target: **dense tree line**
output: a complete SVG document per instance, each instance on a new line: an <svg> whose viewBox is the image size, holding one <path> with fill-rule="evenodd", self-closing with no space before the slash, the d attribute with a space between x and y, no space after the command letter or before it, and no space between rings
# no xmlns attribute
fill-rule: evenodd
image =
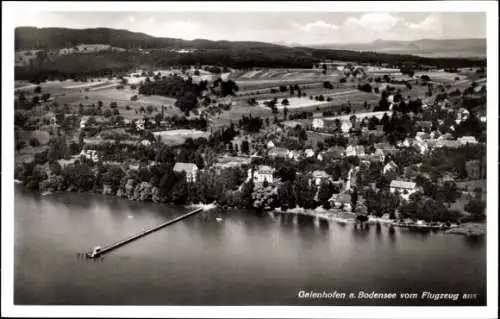
<svg viewBox="0 0 500 319"><path fill-rule="evenodd" d="M436 179L447 173L451 173L459 178L467 178L467 171L465 165L466 162L472 160L479 160L486 156L486 145L466 145L459 148L451 148L443 147L435 150L428 156L423 159L420 171L428 173Z"/></svg>
<svg viewBox="0 0 500 319"><path fill-rule="evenodd" d="M253 118L251 114L248 116L243 115L241 119L239 120L238 124L240 128L250 133L255 133L260 131L263 126L264 120L260 117L254 117Z"/></svg>

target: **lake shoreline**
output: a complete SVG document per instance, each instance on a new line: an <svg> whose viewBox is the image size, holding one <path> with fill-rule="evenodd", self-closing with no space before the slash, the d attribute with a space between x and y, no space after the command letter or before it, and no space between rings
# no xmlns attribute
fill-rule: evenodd
<svg viewBox="0 0 500 319"><path fill-rule="evenodd" d="M342 212L333 212L330 210L326 210L322 208L312 209L307 209L296 207L298 208L290 209L283 211L278 208L270 212L281 214L300 215L313 217L328 221L334 221L338 223L345 224L349 223L352 224L356 223L354 213ZM486 223L465 222L449 229L442 229L443 233L453 235L461 235L469 237L486 236ZM369 216L367 222L370 224L386 224L395 227L402 227L395 224L396 220L380 218L379 217ZM345 218L340 215L352 215L352 218ZM429 229L421 229L426 231Z"/></svg>
<svg viewBox="0 0 500 319"><path fill-rule="evenodd" d="M299 215L313 217L328 221L333 221L342 224L352 224L356 223L356 214L351 212L337 212L319 207L315 209L306 209L299 207L283 211L279 208L269 211L273 213ZM486 223L466 222L450 229L444 230L444 234L457 235L461 235L471 237L483 236L486 235ZM185 207L196 208L201 208L205 211L212 210L216 208L226 211L232 210L232 208L220 206L216 202L205 204L201 203L184 205ZM400 227L394 224L396 220L386 219L372 216L368 216L368 224L376 224L376 223L392 225L395 227ZM107 194L100 192L87 191L82 193L90 194L98 196L107 196L124 199L133 202L140 202L143 200L137 199L131 199L126 196L122 196ZM77 193L72 191L48 191L44 192L36 191L32 191L44 197L51 195L69 193ZM21 186L26 189L20 180L14 180L14 183ZM167 203L151 201L153 203L162 205Z"/></svg>

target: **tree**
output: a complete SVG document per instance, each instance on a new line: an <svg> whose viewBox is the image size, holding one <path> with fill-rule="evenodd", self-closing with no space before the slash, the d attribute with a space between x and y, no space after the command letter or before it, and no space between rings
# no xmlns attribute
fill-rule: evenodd
<svg viewBox="0 0 500 319"><path fill-rule="evenodd" d="M484 220L485 216L484 212L486 207L486 203L484 201L474 199L470 201L464 206L464 210L468 212L472 215L473 219L476 220L481 221L479 220Z"/></svg>
<svg viewBox="0 0 500 319"><path fill-rule="evenodd" d="M372 92L372 88L370 84L368 83L366 83L362 85L360 83L358 86L358 90L365 92L371 93Z"/></svg>
<svg viewBox="0 0 500 319"><path fill-rule="evenodd" d="M52 138L49 142L49 148L48 157L50 162L53 162L61 158L62 158L66 157L69 153L69 149L68 147L64 136L59 136Z"/></svg>
<svg viewBox="0 0 500 319"><path fill-rule="evenodd" d="M314 209L317 205L314 199L316 192L316 188L314 183L310 183L310 177L305 175L299 175L295 181L295 196L298 206L308 209Z"/></svg>
<svg viewBox="0 0 500 319"><path fill-rule="evenodd" d="M84 163L74 163L76 164L70 165L63 170L63 176L65 180L66 180L70 187L73 187L80 191L87 191L93 188L94 180L94 175L91 168L88 164Z"/></svg>
<svg viewBox="0 0 500 319"><path fill-rule="evenodd" d="M460 195L457 189L457 186L455 182L451 181L445 181L441 189L441 194L445 201L446 202L451 206L451 203L455 202L458 196Z"/></svg>
<svg viewBox="0 0 500 319"><path fill-rule="evenodd" d="M102 179L103 184L108 185L111 189L113 194L114 193L118 190L119 186L120 188L120 183L121 179L125 176L125 172L119 167L115 166L110 166L107 171L103 174Z"/></svg>
<svg viewBox="0 0 500 319"><path fill-rule="evenodd" d="M353 189L351 195L351 207L354 208L356 207L358 200L358 192L356 187L353 187Z"/></svg>
<svg viewBox="0 0 500 319"><path fill-rule="evenodd" d="M252 192L253 194L254 185L252 181L243 184L241 191L241 195L242 199L241 203L242 207L247 208L252 208L253 203Z"/></svg>
<svg viewBox="0 0 500 319"><path fill-rule="evenodd" d="M360 203L355 206L353 206L354 210L356 214L356 215L360 216L364 216L368 215L368 209L365 204L361 203Z"/></svg>
<svg viewBox="0 0 500 319"><path fill-rule="evenodd" d="M320 203L324 203L328 202L328 201L334 193L335 192L335 188L332 183L326 180L323 180L320 185L319 188L318 195L318 199Z"/></svg>
<svg viewBox="0 0 500 319"><path fill-rule="evenodd" d="M155 159L156 162L165 163L171 165L173 168L173 166L175 162L175 156L176 156L172 148L165 144L162 148L157 151Z"/></svg>
<svg viewBox="0 0 500 319"><path fill-rule="evenodd" d="M40 94L42 90L40 86L37 86L36 88L35 86L34 93L39 94Z"/></svg>
<svg viewBox="0 0 500 319"><path fill-rule="evenodd" d="M152 105L148 105L146 109L147 113L150 114L154 111L153 107Z"/></svg>
<svg viewBox="0 0 500 319"><path fill-rule="evenodd" d="M285 210L289 208L295 208L296 204L293 189L293 182L291 181L287 181L285 182L280 184L279 188L278 189L278 202L280 203L282 210Z"/></svg>
<svg viewBox="0 0 500 319"><path fill-rule="evenodd" d="M426 82L430 82L431 80L431 78L427 75L423 75L420 77L422 81Z"/></svg>
<svg viewBox="0 0 500 319"><path fill-rule="evenodd" d="M383 90L382 95L378 105L374 108L374 111L385 111L389 110L390 105L388 101L387 100L388 95L387 91Z"/></svg>
<svg viewBox="0 0 500 319"><path fill-rule="evenodd" d="M400 71L404 76L405 74L409 76L409 77L413 77L415 72L413 72L415 71L409 68L401 68Z"/></svg>
<svg viewBox="0 0 500 319"><path fill-rule="evenodd" d="M191 92L186 92L185 94L180 97L179 97L175 103L175 106L179 108L187 117L191 111L196 108L198 104L198 100L195 94Z"/></svg>
<svg viewBox="0 0 500 319"><path fill-rule="evenodd" d="M200 174L197 181L202 199L205 203L209 203L217 200L223 192L223 185L217 181L216 176L212 172L208 171L209 172L204 172Z"/></svg>
<svg viewBox="0 0 500 319"><path fill-rule="evenodd" d="M399 198L396 194L392 194L389 190L381 190L377 192L370 188L363 191L363 197L365 200L365 204L370 214L381 217L384 214L394 214L394 212L399 205Z"/></svg>
<svg viewBox="0 0 500 319"><path fill-rule="evenodd" d="M220 82L220 86L221 90L220 91L220 95L223 97L230 95L232 95L234 96L239 89L238 85L233 81L232 80L224 81L221 80Z"/></svg>
<svg viewBox="0 0 500 319"><path fill-rule="evenodd" d="M19 127L23 128L25 124L28 120L28 118L25 114L25 113L20 111L16 111L15 114L14 124Z"/></svg>
<svg viewBox="0 0 500 319"><path fill-rule="evenodd" d="M243 140L241 144L241 152L245 154L249 154L249 142L247 140Z"/></svg>
<svg viewBox="0 0 500 319"><path fill-rule="evenodd" d="M178 204L183 204L187 201L188 195L188 186L185 178L185 174L180 174L183 176L179 176L179 180L174 185L172 188L171 193L172 200L175 204L180 205Z"/></svg>
<svg viewBox="0 0 500 319"><path fill-rule="evenodd" d="M156 122L156 126L159 127L160 125L160 123L163 119L163 117L161 113L157 113L154 118L155 122Z"/></svg>
<svg viewBox="0 0 500 319"><path fill-rule="evenodd" d="M254 106L259 104L258 103L256 99L255 98L251 98L247 100L247 102L250 106Z"/></svg>
<svg viewBox="0 0 500 319"><path fill-rule="evenodd" d="M46 101L50 99L51 96L50 93L45 93L41 96L41 100L44 101Z"/></svg>
<svg viewBox="0 0 500 319"><path fill-rule="evenodd" d="M287 166L283 166L278 169L277 170L274 174L275 177L280 179L282 181L280 182L285 182L289 181L293 182L295 180L296 176L296 169L293 167Z"/></svg>
<svg viewBox="0 0 500 319"><path fill-rule="evenodd" d="M324 81L323 84L324 88L329 89L333 89L333 85L329 82L331 81Z"/></svg>

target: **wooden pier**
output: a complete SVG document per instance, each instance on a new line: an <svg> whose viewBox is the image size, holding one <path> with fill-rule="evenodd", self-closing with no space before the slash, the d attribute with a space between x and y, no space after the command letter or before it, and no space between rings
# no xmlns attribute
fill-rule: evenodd
<svg viewBox="0 0 500 319"><path fill-rule="evenodd" d="M171 225L179 221L198 213L204 209L198 208L180 216L158 225L149 228L139 233L124 239L101 248L100 251L92 255L92 253L87 253L87 257L92 258L96 258L101 256L117 248L135 240L145 236L164 227Z"/></svg>

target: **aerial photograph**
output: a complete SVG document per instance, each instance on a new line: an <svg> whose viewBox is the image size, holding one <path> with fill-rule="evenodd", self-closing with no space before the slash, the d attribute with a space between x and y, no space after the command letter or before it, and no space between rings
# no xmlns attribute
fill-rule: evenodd
<svg viewBox="0 0 500 319"><path fill-rule="evenodd" d="M487 164L487 40L485 12L253 12L151 11L39 11L15 17L13 98L14 132L13 221L13 305L123 306L486 306Z"/></svg>

